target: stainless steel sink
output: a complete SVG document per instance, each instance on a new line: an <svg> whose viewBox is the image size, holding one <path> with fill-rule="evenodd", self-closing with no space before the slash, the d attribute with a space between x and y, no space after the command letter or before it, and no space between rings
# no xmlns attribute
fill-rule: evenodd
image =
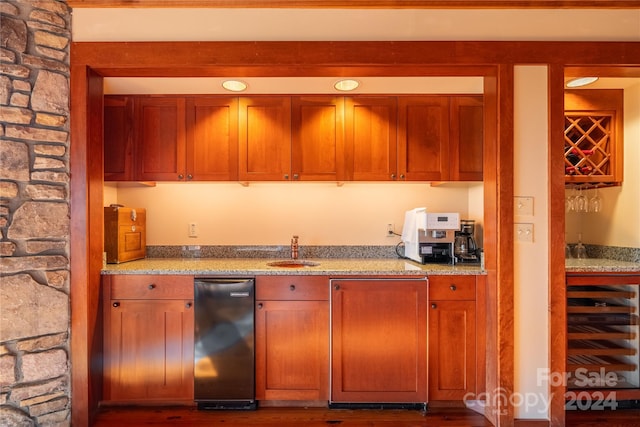
<svg viewBox="0 0 640 427"><path fill-rule="evenodd" d="M312 261L300 260L295 260L284 260L268 262L267 265L273 267L294 268L298 268L318 266L320 263Z"/></svg>

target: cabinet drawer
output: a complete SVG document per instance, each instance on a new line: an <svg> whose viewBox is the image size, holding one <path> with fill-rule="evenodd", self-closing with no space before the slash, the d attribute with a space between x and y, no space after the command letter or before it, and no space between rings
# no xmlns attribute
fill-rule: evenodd
<svg viewBox="0 0 640 427"><path fill-rule="evenodd" d="M476 277L472 275L464 276L444 276L429 276L429 282L428 286L429 290L429 300L476 300Z"/></svg>
<svg viewBox="0 0 640 427"><path fill-rule="evenodd" d="M194 280L193 276L185 275L114 275L112 276L105 276L110 278L111 299L193 299L194 295Z"/></svg>
<svg viewBox="0 0 640 427"><path fill-rule="evenodd" d="M329 282L328 277L324 276L260 276L256 278L256 300L328 300L329 294Z"/></svg>

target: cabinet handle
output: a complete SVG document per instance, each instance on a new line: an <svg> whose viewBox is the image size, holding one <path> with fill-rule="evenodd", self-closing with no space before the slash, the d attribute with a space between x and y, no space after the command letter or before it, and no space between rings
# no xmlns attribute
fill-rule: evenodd
<svg viewBox="0 0 640 427"><path fill-rule="evenodd" d="M291 284L293 285L289 285L291 286L289 287L291 291L295 291L295 285Z"/></svg>
<svg viewBox="0 0 640 427"><path fill-rule="evenodd" d="M455 284L451 284L453 285L450 285L450 288L452 291L456 291L457 289L456 285Z"/></svg>
<svg viewBox="0 0 640 427"><path fill-rule="evenodd" d="M184 180L184 175L183 174L179 174L178 177L178 179L182 180L183 178Z"/></svg>
<svg viewBox="0 0 640 427"><path fill-rule="evenodd" d="M149 290L152 290L156 288L156 285L154 284L149 284L148 287Z"/></svg>
<svg viewBox="0 0 640 427"><path fill-rule="evenodd" d="M262 309L263 307L263 303L258 303L257 305L258 309Z"/></svg>
<svg viewBox="0 0 640 427"><path fill-rule="evenodd" d="M432 309L436 309L437 308L437 304L433 303L432 302L431 307Z"/></svg>
<svg viewBox="0 0 640 427"><path fill-rule="evenodd" d="M188 174L187 177L188 180L192 180L193 179L193 175L192 174Z"/></svg>
<svg viewBox="0 0 640 427"><path fill-rule="evenodd" d="M284 177L285 180L288 180L289 179L289 175L287 174L285 174Z"/></svg>
<svg viewBox="0 0 640 427"><path fill-rule="evenodd" d="M120 303L118 302L113 302L113 307L117 307L116 308L120 306Z"/></svg>
<svg viewBox="0 0 640 427"><path fill-rule="evenodd" d="M185 306L187 307L185 308L189 308L188 309L192 307L193 303L189 301L190 302L187 302Z"/></svg>

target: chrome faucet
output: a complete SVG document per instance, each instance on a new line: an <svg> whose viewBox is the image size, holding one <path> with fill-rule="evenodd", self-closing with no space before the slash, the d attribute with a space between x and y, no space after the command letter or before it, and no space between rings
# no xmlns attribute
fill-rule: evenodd
<svg viewBox="0 0 640 427"><path fill-rule="evenodd" d="M295 234L291 240L291 258L294 260L298 259L298 236L296 235Z"/></svg>

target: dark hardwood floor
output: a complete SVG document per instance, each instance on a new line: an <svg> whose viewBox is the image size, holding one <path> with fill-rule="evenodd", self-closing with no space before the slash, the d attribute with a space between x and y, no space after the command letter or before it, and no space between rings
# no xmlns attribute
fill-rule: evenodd
<svg viewBox="0 0 640 427"><path fill-rule="evenodd" d="M256 411L199 411L191 407L154 408L114 407L101 409L94 427L173 426L187 426L191 427L208 426L223 426L236 427L245 426L284 427L290 426L313 427L327 426L354 427L416 427L428 426L483 427L492 425L483 416L472 411L458 408L446 408L430 409L425 415L421 411L407 410L391 410L304 408L261 408Z"/></svg>
<svg viewBox="0 0 640 427"><path fill-rule="evenodd" d="M216 426L239 427L243 426L266 427L287 427L292 426L315 427L337 426L344 427L485 427L492 426L483 416L473 411L461 408L430 408L426 414L419 411L407 410L376 410L360 409L356 410L315 408L261 408L256 411L198 411L193 407L181 406L177 407L105 407L101 409L93 427L131 427L146 426L161 427L178 426L193 427ZM614 411L567 411L565 426L570 427L640 427L640 410L619 409ZM542 426L549 425L544 421L516 421L516 427Z"/></svg>

